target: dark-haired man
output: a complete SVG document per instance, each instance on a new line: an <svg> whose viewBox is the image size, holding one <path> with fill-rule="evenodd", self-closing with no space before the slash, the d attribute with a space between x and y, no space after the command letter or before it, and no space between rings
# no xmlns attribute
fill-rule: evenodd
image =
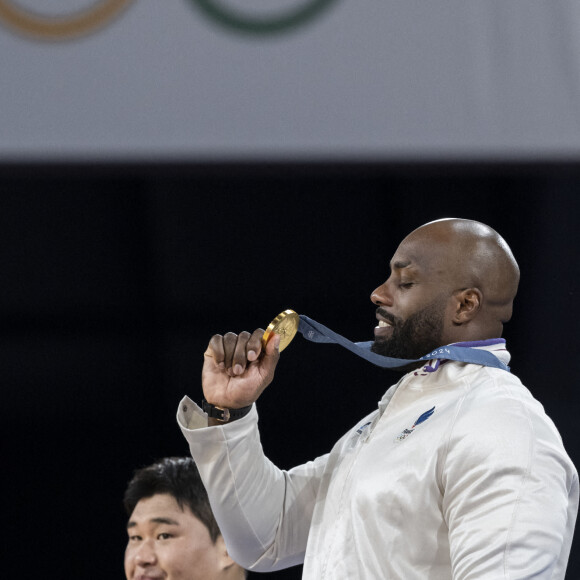
<svg viewBox="0 0 580 580"><path fill-rule="evenodd" d="M166 458L159 462L136 471L125 492L124 505L129 518L127 526L128 542L125 554L125 572L127 580L243 580L246 576L245 571L230 558L210 507L208 498L194 461L190 458Z"/></svg>
<svg viewBox="0 0 580 580"><path fill-rule="evenodd" d="M578 507L578 475L564 449L559 433L540 404L507 368L510 356L501 337L504 323L510 319L519 280L519 268L505 240L489 226L469 220L445 219L423 225L402 240L391 261L389 278L371 293L378 321L372 351L389 357L416 359L427 353L435 358L406 365L406 374L387 391L375 410L349 430L326 455L286 472L276 468L263 455L259 439L255 401L272 380L278 359L279 337L274 336L262 349L262 330L213 336L205 353L202 381L209 416L186 397L179 406L178 420L208 490L230 552L247 568L265 571L304 562L304 578L312 580L382 579L431 580L564 579Z"/></svg>

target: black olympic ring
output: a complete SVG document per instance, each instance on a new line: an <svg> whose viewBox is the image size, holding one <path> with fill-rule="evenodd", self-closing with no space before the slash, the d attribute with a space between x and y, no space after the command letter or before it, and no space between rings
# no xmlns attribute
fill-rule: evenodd
<svg viewBox="0 0 580 580"><path fill-rule="evenodd" d="M315 18L338 0L312 0L305 5L291 9L280 15L265 17L261 17L245 14L238 10L223 6L215 0L191 0L202 12L212 20L225 27L239 32L256 35L267 35L290 30L299 26Z"/></svg>

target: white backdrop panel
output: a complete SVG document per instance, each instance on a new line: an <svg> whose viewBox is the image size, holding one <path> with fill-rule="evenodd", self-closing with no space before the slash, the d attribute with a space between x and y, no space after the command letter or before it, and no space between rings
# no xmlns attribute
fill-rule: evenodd
<svg viewBox="0 0 580 580"><path fill-rule="evenodd" d="M48 41L23 35L0 21L0 161L29 160L330 160L579 158L580 150L580 3L575 0L439 0L377 0L337 1L308 23L280 33L265 35L243 33L223 26L204 15L194 0L136 0L116 19L94 33L71 40ZM22 9L46 12L46 0L17 0ZM90 0L60 0L61 5L83 10ZM221 6L242 11L242 0L221 0ZM264 2L253 3L254 14L260 15Z"/></svg>

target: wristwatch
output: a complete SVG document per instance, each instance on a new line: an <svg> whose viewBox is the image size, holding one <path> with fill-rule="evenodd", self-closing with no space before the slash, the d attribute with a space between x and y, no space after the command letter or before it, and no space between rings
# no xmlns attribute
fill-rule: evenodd
<svg viewBox="0 0 580 580"><path fill-rule="evenodd" d="M221 422L226 423L243 417L249 413L253 405L251 405L237 409L231 409L219 407L212 404L203 399L202 402L202 410L207 413L209 418L210 417L214 418Z"/></svg>

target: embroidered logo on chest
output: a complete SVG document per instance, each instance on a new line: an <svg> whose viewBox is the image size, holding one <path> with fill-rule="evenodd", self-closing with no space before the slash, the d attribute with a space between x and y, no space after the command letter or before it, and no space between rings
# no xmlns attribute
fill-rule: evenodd
<svg viewBox="0 0 580 580"><path fill-rule="evenodd" d="M395 439L395 443L402 441L408 437L409 435L413 433L417 426L427 420L435 411L435 406L429 410L420 415L419 417L410 428L403 430Z"/></svg>

